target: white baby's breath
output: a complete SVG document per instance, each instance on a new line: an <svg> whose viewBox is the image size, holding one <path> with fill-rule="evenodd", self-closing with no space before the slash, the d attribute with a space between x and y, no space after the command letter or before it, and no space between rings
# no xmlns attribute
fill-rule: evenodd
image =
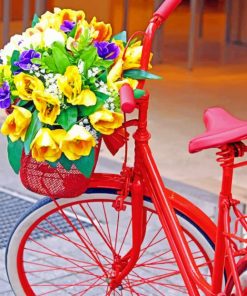
<svg viewBox="0 0 247 296"><path fill-rule="evenodd" d="M80 60L79 61L78 66L79 72L81 75L84 71L84 67L85 65L84 61Z"/></svg>

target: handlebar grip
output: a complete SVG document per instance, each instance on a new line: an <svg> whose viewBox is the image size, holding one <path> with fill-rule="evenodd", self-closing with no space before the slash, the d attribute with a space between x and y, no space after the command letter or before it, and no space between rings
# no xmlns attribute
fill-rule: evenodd
<svg viewBox="0 0 247 296"><path fill-rule="evenodd" d="M165 0L161 5L157 10L158 11L155 11L153 15L155 16L159 16L163 18L163 21L166 20L173 11L182 1L183 0Z"/></svg>
<svg viewBox="0 0 247 296"><path fill-rule="evenodd" d="M121 110L126 113L130 113L133 112L136 106L135 97L134 99L134 94L133 90L130 85L126 83L127 84L122 85L122 86L119 91L120 96Z"/></svg>

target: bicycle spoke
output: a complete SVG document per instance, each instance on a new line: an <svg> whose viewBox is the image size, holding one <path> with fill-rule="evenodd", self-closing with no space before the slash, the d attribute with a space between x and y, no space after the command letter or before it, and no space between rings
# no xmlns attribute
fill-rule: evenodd
<svg viewBox="0 0 247 296"><path fill-rule="evenodd" d="M45 249L51 252L49 253L45 253L48 255L52 254L54 256L57 258L60 258L71 263L80 268L83 270L85 271L83 272L89 273L89 271L81 266L81 265L78 264L73 262L75 260L73 260L68 257L67 257L60 255L57 253L53 251L48 248L43 246L39 243L35 241L33 242L37 244L38 244L38 245L43 247ZM92 273L91 273L92 275L94 274Z"/></svg>
<svg viewBox="0 0 247 296"><path fill-rule="evenodd" d="M118 252L118 254L120 254L126 240L128 233L129 232L132 221L130 219L130 221L126 229L122 242L120 246L120 248Z"/></svg>
<svg viewBox="0 0 247 296"><path fill-rule="evenodd" d="M87 241L92 248L97 257L100 263L101 261L99 257L99 255L102 256L107 262L107 258L109 260L108 263L110 262L111 258L108 258L99 252L94 246L94 245L91 240L87 232L84 228L82 224L82 227L83 231L87 238ZM71 208L72 210L75 215L77 216L77 215L72 207ZM92 221L93 223L93 220Z"/></svg>
<svg viewBox="0 0 247 296"><path fill-rule="evenodd" d="M48 269L30 270L31 271L26 270L26 273L31 273L44 272L50 271L61 270L67 271L73 273L82 273L82 271L78 271L74 269L78 267L70 267L58 266L45 264L29 261L24 261L24 263L26 263L30 265L33 265L43 267L48 267ZM88 265L83 266L83 268L97 267L97 265L92 265L86 264Z"/></svg>
<svg viewBox="0 0 247 296"><path fill-rule="evenodd" d="M86 199L85 201L70 203L65 207L58 205L58 210L45 218L34 229L39 232L38 237L36 232L30 234L23 250L24 256L22 262L26 276L35 295L56 295L69 293L76 296L83 295L99 295L98 291L102 291L102 295L132 295L137 296L158 295L165 295L169 296L172 291L180 296L188 294L185 287L182 283L181 275L164 233L157 216L153 210L147 212L146 232L137 263L127 276L123 279L121 285L112 291L109 284L125 266L125 261L131 258L132 231L131 204L127 204L126 210L118 212L112 208L112 200L106 202L102 200L94 203ZM186 239L190 247L197 266L202 272L205 278L211 279L208 266L213 264L204 253L203 247L189 234L185 233ZM50 279L46 282L31 282L34 276L43 277ZM57 213L64 224L57 223ZM29 254L37 259L31 261ZM62 226L66 224L66 233ZM40 288L43 292L39 293Z"/></svg>
<svg viewBox="0 0 247 296"><path fill-rule="evenodd" d="M93 225L95 229L99 235L103 240L106 244L112 251L114 253L113 249L111 247L107 241L107 240L101 231L100 228L98 228L98 224L99 226L100 224L100 223L96 217L97 225L95 223L89 214L86 210L84 206L83 208L80 204L81 209L86 215L89 220L90 220Z"/></svg>
<svg viewBox="0 0 247 296"><path fill-rule="evenodd" d="M135 272L133 272L136 277L140 279L139 283L137 279L133 280L133 285L140 285L144 283L147 284L151 285L153 288L153 284L156 284L160 286L167 287L173 287L173 289L181 292L185 292L183 291L185 290L180 288L185 288L185 286L183 286L176 284L166 284L161 282L157 282L157 280L162 280L166 278L168 276L162 275L164 276L155 276L148 279L145 279L140 276Z"/></svg>

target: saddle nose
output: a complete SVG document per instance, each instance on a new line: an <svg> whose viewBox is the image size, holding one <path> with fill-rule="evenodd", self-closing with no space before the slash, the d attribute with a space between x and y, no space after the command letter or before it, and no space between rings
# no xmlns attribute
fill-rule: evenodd
<svg viewBox="0 0 247 296"><path fill-rule="evenodd" d="M217 107L213 107L206 110L203 117L206 130L204 133L192 139L189 144L189 152L192 153L198 152L205 149L212 148L216 148L225 144L239 141L243 140L247 138L247 121L240 120L235 117L222 108Z"/></svg>

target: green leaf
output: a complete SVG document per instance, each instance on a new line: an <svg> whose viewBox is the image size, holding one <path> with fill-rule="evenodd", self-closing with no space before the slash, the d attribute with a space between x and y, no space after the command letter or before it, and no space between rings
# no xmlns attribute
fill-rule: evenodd
<svg viewBox="0 0 247 296"><path fill-rule="evenodd" d="M104 81L102 82L107 83L107 76L108 74L106 70L103 71L99 74L98 79Z"/></svg>
<svg viewBox="0 0 247 296"><path fill-rule="evenodd" d="M84 106L78 106L79 116L81 117L85 117L90 115L100 109L104 104L104 100L103 100L99 98L97 98L97 103L93 106L88 107Z"/></svg>
<svg viewBox="0 0 247 296"><path fill-rule="evenodd" d="M48 55L49 56L46 56L42 57L42 62L46 65L48 69L55 73L59 72L58 71L58 69L57 68L54 60L53 57Z"/></svg>
<svg viewBox="0 0 247 296"><path fill-rule="evenodd" d="M96 149L92 148L90 154L88 156L84 156L79 159L75 161L74 162L74 163L77 168L84 176L88 178L90 177L94 166L95 158L95 150Z"/></svg>
<svg viewBox="0 0 247 296"><path fill-rule="evenodd" d="M23 107L28 104L30 103L30 101L24 100L19 100L16 105L22 107Z"/></svg>
<svg viewBox="0 0 247 296"><path fill-rule="evenodd" d="M24 108L30 110L28 111L33 112L35 108L34 103L33 105L33 101L19 100L16 104L17 106L24 107Z"/></svg>
<svg viewBox="0 0 247 296"><path fill-rule="evenodd" d="M90 47L85 48L82 53L81 52L80 58L84 63L84 72L87 73L88 69L93 65L95 60L97 56L97 50L94 46L90 46Z"/></svg>
<svg viewBox="0 0 247 296"><path fill-rule="evenodd" d="M68 57L65 53L63 49L55 43L54 43L52 47L52 55L57 69L60 74L64 74L68 66L70 66L70 62Z"/></svg>
<svg viewBox="0 0 247 296"><path fill-rule="evenodd" d="M39 58L35 58L31 59L31 62L35 64L41 65L42 64L42 60Z"/></svg>
<svg viewBox="0 0 247 296"><path fill-rule="evenodd" d="M91 43L92 39L91 34L89 28L85 27L84 30L80 36L79 40L78 41L78 51L81 51L85 49L85 47L86 47Z"/></svg>
<svg viewBox="0 0 247 296"><path fill-rule="evenodd" d="M145 95L145 91L141 89L135 89L134 92L134 96L137 100L138 99Z"/></svg>
<svg viewBox="0 0 247 296"><path fill-rule="evenodd" d="M34 14L34 16L32 22L32 28L36 26L35 25L39 23L40 21L40 20L37 14Z"/></svg>
<svg viewBox="0 0 247 296"><path fill-rule="evenodd" d="M98 98L105 101L106 100L109 98L109 95L98 91L94 91L94 92L97 97Z"/></svg>
<svg viewBox="0 0 247 296"><path fill-rule="evenodd" d="M69 160L63 153L60 159L59 158L59 163L68 171L70 170L73 164L73 161Z"/></svg>
<svg viewBox="0 0 247 296"><path fill-rule="evenodd" d="M12 54L10 62L11 62L11 69L12 73L13 73L19 69L19 67L14 65L14 62L19 61L20 52L16 50L14 50Z"/></svg>
<svg viewBox="0 0 247 296"><path fill-rule="evenodd" d="M63 43L56 41L52 44L52 47L56 47L60 49L64 54L68 56L67 50L66 49Z"/></svg>
<svg viewBox="0 0 247 296"><path fill-rule="evenodd" d="M9 162L12 168L16 174L18 174L20 169L21 163L21 158L23 150L23 142L20 140L13 142L8 138L8 149L7 147L8 152L8 156Z"/></svg>
<svg viewBox="0 0 247 296"><path fill-rule="evenodd" d="M77 122L78 112L77 108L76 106L72 106L62 111L58 117L57 122L60 125L67 131Z"/></svg>
<svg viewBox="0 0 247 296"><path fill-rule="evenodd" d="M125 77L123 78L130 78L139 80L150 79L162 79L162 77L156 75L146 71L139 69L132 69L124 72L123 76Z"/></svg>
<svg viewBox="0 0 247 296"><path fill-rule="evenodd" d="M46 161L52 168L56 168L58 163L58 161L52 162Z"/></svg>
<svg viewBox="0 0 247 296"><path fill-rule="evenodd" d="M33 112L31 122L26 133L24 144L25 155L29 154L30 150L30 146L33 140L38 132L42 127L42 123L40 121L38 117L38 112L36 111Z"/></svg>
<svg viewBox="0 0 247 296"><path fill-rule="evenodd" d="M123 31L117 34L112 37L113 40L120 40L126 43L127 41L127 32L125 31Z"/></svg>
<svg viewBox="0 0 247 296"><path fill-rule="evenodd" d="M97 58L95 62L94 61L94 66L97 67L103 67L107 69L111 67L113 65L114 61L115 60L105 60L101 58Z"/></svg>

